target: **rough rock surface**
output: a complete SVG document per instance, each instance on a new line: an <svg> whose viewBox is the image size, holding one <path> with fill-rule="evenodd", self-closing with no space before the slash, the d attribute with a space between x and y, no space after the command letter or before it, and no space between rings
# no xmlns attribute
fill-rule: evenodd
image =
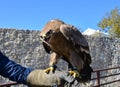
<svg viewBox="0 0 120 87"><path fill-rule="evenodd" d="M25 30L9 29L0 29L0 51L1 51L12 60L13 60L17 63L21 64L23 66L27 67L38 68L42 69L48 67L49 57L49 56L44 50L40 40L39 35L40 31L29 30ZM94 69L98 69L112 67L119 66L120 64L120 39L118 38L101 37L89 36L84 36L87 38L90 48L92 58L92 62L93 61L91 65ZM58 65L60 69L67 69L67 64L66 62L61 60ZM10 81L9 80L2 77L0 77L0 83L6 82ZM116 72L120 72L120 69L116 69L118 70L113 70L106 73L108 74ZM109 78L112 79L120 79L120 74L119 76L113 78ZM104 80L106 81L110 79L108 79ZM107 87L112 87L113 86L109 86ZM104 74L105 72L101 73ZM21 87L23 87L22 85ZM104 86L106 87L108 86Z"/></svg>

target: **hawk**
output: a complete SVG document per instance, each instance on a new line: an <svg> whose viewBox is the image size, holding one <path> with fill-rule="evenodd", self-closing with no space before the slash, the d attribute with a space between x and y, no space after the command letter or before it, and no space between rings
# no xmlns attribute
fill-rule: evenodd
<svg viewBox="0 0 120 87"><path fill-rule="evenodd" d="M69 74L70 74L75 78L79 77L83 79L84 80L90 80L91 76L92 68L90 66L91 62L91 58L88 44L85 38L77 28L71 25L67 24L62 21L58 19L53 19L55 20L50 20L44 27L41 31L40 34L40 38L47 53L50 53L50 59L49 66L51 66L44 71L47 73L51 72L49 71L54 71L57 63L60 59L66 60L64 61L68 62Z"/></svg>

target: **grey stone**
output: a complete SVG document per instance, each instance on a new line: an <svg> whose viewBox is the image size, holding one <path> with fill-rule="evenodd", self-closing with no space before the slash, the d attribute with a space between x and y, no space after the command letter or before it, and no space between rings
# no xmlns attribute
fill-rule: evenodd
<svg viewBox="0 0 120 87"><path fill-rule="evenodd" d="M1 27L0 32L0 50L7 56L12 60L19 64L23 65L22 66L40 69L43 69L48 67L49 58L49 54L47 54L43 48L43 47L40 40L39 35L40 31L30 30L26 30L8 29L2 29ZM91 56L92 58L92 62L91 66L92 66L94 70L97 69L113 67L118 66L120 65L120 38L116 38L102 37L89 36L85 36L89 44ZM65 61L61 60L58 64L59 68L64 70L67 69L67 64ZM0 83L6 82L10 81L9 80L0 76ZM120 74L120 69L118 70L113 70L106 73L108 74L112 74L110 73L119 72ZM118 76L113 78L107 79L103 80L105 81L109 81L111 79L120 79L120 76ZM105 72L103 72L102 74L103 76ZM112 87L113 86L109 86L107 87ZM23 86L24 85L20 86L23 87ZM106 87L108 86L104 86Z"/></svg>

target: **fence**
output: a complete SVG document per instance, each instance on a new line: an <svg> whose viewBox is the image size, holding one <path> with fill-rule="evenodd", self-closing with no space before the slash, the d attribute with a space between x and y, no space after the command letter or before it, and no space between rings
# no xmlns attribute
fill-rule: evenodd
<svg viewBox="0 0 120 87"><path fill-rule="evenodd" d="M120 79L108 82L103 83L102 84L100 80L104 78L115 76L120 75L120 72L108 75L102 76L101 77L101 73L104 71L107 71L116 69L120 69L120 67L112 67L114 68L109 68L96 70L92 73L95 73L96 75L96 77L94 78L92 78L92 80L96 80L97 84L92 87L98 87L109 84L113 83L118 82L120 81Z"/></svg>
<svg viewBox="0 0 120 87"><path fill-rule="evenodd" d="M96 82L96 84L92 87L101 87L101 86L113 83L118 82L120 81L120 79L108 82L103 83L102 84L100 80L104 78L115 76L120 75L120 72L108 75L102 76L101 75L102 72L105 71L117 69L120 69L120 67L112 67L114 68L109 68L96 70L92 73L96 74L96 76L90 80L93 80L91 81L95 80ZM8 83L0 84L0 87L10 87L14 85L18 85L20 83L13 82L12 83Z"/></svg>

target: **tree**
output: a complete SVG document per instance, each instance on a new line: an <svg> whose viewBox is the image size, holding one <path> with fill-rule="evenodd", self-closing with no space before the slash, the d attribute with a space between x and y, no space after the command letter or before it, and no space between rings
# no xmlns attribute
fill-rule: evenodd
<svg viewBox="0 0 120 87"><path fill-rule="evenodd" d="M107 32L108 32L111 37L120 37L120 9L116 8L109 13L107 13L105 17L98 23L98 27L99 27L103 30Z"/></svg>

